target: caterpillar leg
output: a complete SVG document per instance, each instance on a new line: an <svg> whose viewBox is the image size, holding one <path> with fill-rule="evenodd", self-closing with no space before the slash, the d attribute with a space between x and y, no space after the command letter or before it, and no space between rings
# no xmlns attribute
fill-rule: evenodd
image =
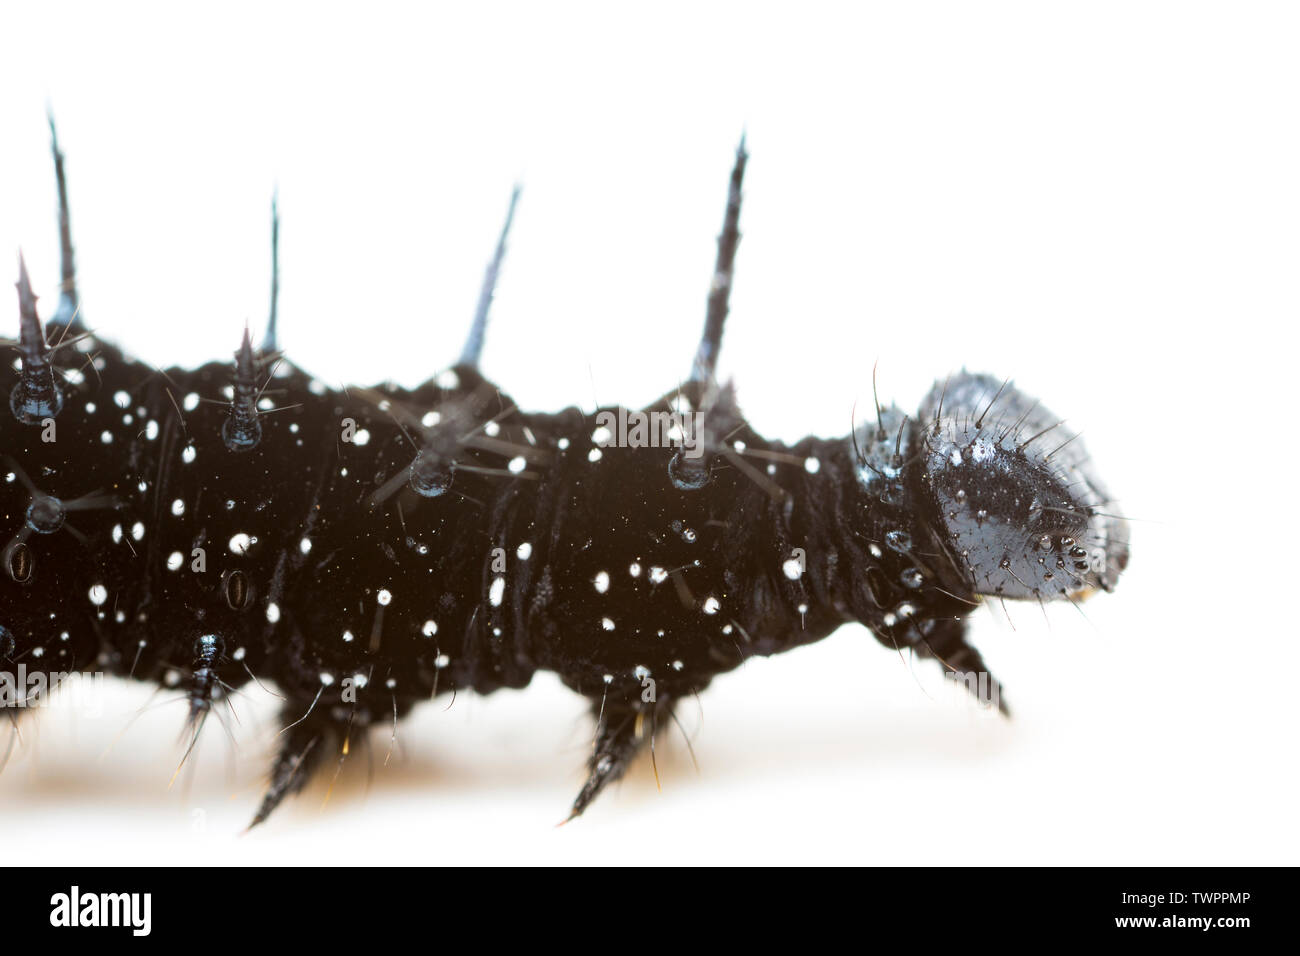
<svg viewBox="0 0 1300 956"><path fill-rule="evenodd" d="M575 800L566 823L582 814L607 785L620 779L640 751L649 746L653 760L655 738L671 721L672 703L662 701L641 705L601 705L601 701L593 701L593 710L597 717L596 741L592 754L588 760L588 779Z"/></svg>
<svg viewBox="0 0 1300 956"><path fill-rule="evenodd" d="M212 711L218 688L224 686L218 675L218 666L224 655L224 642L217 634L204 634L195 641L193 662L186 692L188 712L182 735L183 740L188 741L181 760L172 777L173 784L193 752L208 716Z"/></svg>
<svg viewBox="0 0 1300 956"><path fill-rule="evenodd" d="M292 701L286 704L281 714L287 726L281 732L279 749L273 761L268 786L258 810L248 828L251 829L265 821L287 796L298 793L322 765L325 758L334 751L338 738L337 729L331 720L314 714L319 698L316 702Z"/></svg>
<svg viewBox="0 0 1300 956"><path fill-rule="evenodd" d="M1001 691L1001 683L992 675L977 648L967 642L967 623L963 620L942 620L936 622L916 646L916 651L923 657L932 657L939 661L949 677L965 685L981 704L988 705L995 703L1002 714L1009 717L1010 713Z"/></svg>
<svg viewBox="0 0 1300 956"><path fill-rule="evenodd" d="M0 708L0 754L0 774L4 771L12 754L22 739L19 727L19 720L22 716L22 709L15 706L10 705Z"/></svg>

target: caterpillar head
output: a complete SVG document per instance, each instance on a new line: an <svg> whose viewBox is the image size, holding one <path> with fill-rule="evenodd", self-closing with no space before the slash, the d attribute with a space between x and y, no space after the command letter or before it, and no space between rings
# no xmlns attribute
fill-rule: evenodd
<svg viewBox="0 0 1300 956"><path fill-rule="evenodd" d="M925 401L911 438L908 483L918 499L925 524L973 594L1046 600L1083 596L1097 589L1112 590L1128 561L1128 529L1096 475L1080 439L1047 410L1010 385L987 376L962 373L935 387Z"/></svg>

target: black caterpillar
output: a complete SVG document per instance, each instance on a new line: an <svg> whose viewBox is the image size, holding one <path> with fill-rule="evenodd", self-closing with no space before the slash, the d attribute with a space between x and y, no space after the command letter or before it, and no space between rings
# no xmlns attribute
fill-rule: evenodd
<svg viewBox="0 0 1300 956"><path fill-rule="evenodd" d="M9 412L0 416L0 665L46 676L95 669L184 691L191 748L214 705L249 680L272 683L284 697L282 742L254 826L323 764L343 757L371 724L390 722L437 694L525 687L538 669L549 669L590 701L598 726L588 777L570 814L578 816L672 717L674 704L753 655L771 655L821 639L848 621L861 621L889 648L909 648L963 677L988 676L979 653L966 639L966 618L984 595L1045 601L1113 587L1128 558L1127 525L1113 512L1076 435L1008 383L962 372L935 387L914 418L881 406L847 437L784 445L761 438L740 415L732 388L714 380L738 241L745 144L737 150L702 338L688 380L648 409L526 414L477 371L487 317L510 223L507 217L459 364L418 388L329 389L279 356L274 269L270 323L260 350L246 333L232 363L161 371L129 358L88 330L79 311L62 155L53 139L63 256L61 296L44 329L20 256L17 358L0 369ZM4 701L16 731L22 690Z"/></svg>

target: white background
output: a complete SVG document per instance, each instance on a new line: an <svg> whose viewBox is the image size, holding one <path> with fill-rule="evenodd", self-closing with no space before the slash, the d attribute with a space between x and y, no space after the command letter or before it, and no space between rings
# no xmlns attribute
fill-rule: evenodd
<svg viewBox="0 0 1300 956"><path fill-rule="evenodd" d="M97 719L80 701L37 715L0 781L0 820L10 858L44 862L403 862L1296 863L1295 332L1300 296L1300 22L1289 4L1126 3L478 5L4 4L0 28L0 251L23 247L47 308L57 285L54 196L43 110L53 104L66 154L85 315L92 326L155 364L192 364L233 351L246 320L259 330L267 311L269 195L278 183L282 215L282 342L297 362L334 382L419 381L456 357L513 181L525 184L488 342L484 369L527 409L651 401L686 373L699 331L733 149L743 127L751 148L733 312L721 359L754 426L779 439L847 433L851 406L870 408L870 368L878 358L883 396L912 409L932 381L961 366L1007 376L1075 424L1134 523L1132 564L1117 590L1084 606L979 611L973 629L1017 714L1007 723L967 710L929 667L901 660L856 626L787 657L752 661L682 710L701 766L697 774L676 731L659 742L660 794L645 764L578 822L555 830L580 784L589 731L581 702L544 674L526 691L426 707L403 725L386 768L389 729L376 729L373 783L361 755L347 763L327 804L324 781L245 837L271 748L273 698L247 688L235 748L211 725L191 783L169 790L182 705L145 706L147 688L113 686Z"/></svg>

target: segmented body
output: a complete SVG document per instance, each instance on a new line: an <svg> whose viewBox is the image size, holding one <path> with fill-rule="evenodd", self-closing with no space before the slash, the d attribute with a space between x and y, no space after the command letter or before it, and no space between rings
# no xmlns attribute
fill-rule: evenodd
<svg viewBox="0 0 1300 956"><path fill-rule="evenodd" d="M709 480L699 491L675 488L668 471L675 447L620 448L576 407L554 415L524 413L467 367L413 391L385 387L350 393L331 390L284 364L267 381L261 441L248 453L230 454L221 438L231 392L229 366L160 371L96 347L96 374L73 375L53 441L40 429L3 423L3 447L11 462L0 487L0 522L21 527L35 497L14 466L52 500L99 502L72 518L75 532L26 537L27 579L5 583L6 624L40 657L71 671L102 663L115 674L153 681L189 670L201 635L220 634L226 657L247 667L223 668L222 680L237 687L251 672L308 703L323 684L349 678L361 684L358 706L379 715L458 688L481 692L526 685L536 669L552 670L580 693L636 700L648 674L662 696L688 695L754 653L768 654L819 638L864 609L852 581L869 579L881 600L875 625L903 595L933 606L935 594L902 583L917 563L889 532L909 526L883 502L871 508L881 555L859 567L836 532L846 524L834 511L855 470L844 443L808 439L789 449L744 429L731 437L742 468L711 455ZM436 498L418 495L406 481L418 446L406 426L476 394L492 396L483 415L456 423L466 436L453 483ZM376 496L396 475L400 488L381 501ZM0 372L0 390L14 387L16 372ZM68 371L87 360L74 350Z"/></svg>

